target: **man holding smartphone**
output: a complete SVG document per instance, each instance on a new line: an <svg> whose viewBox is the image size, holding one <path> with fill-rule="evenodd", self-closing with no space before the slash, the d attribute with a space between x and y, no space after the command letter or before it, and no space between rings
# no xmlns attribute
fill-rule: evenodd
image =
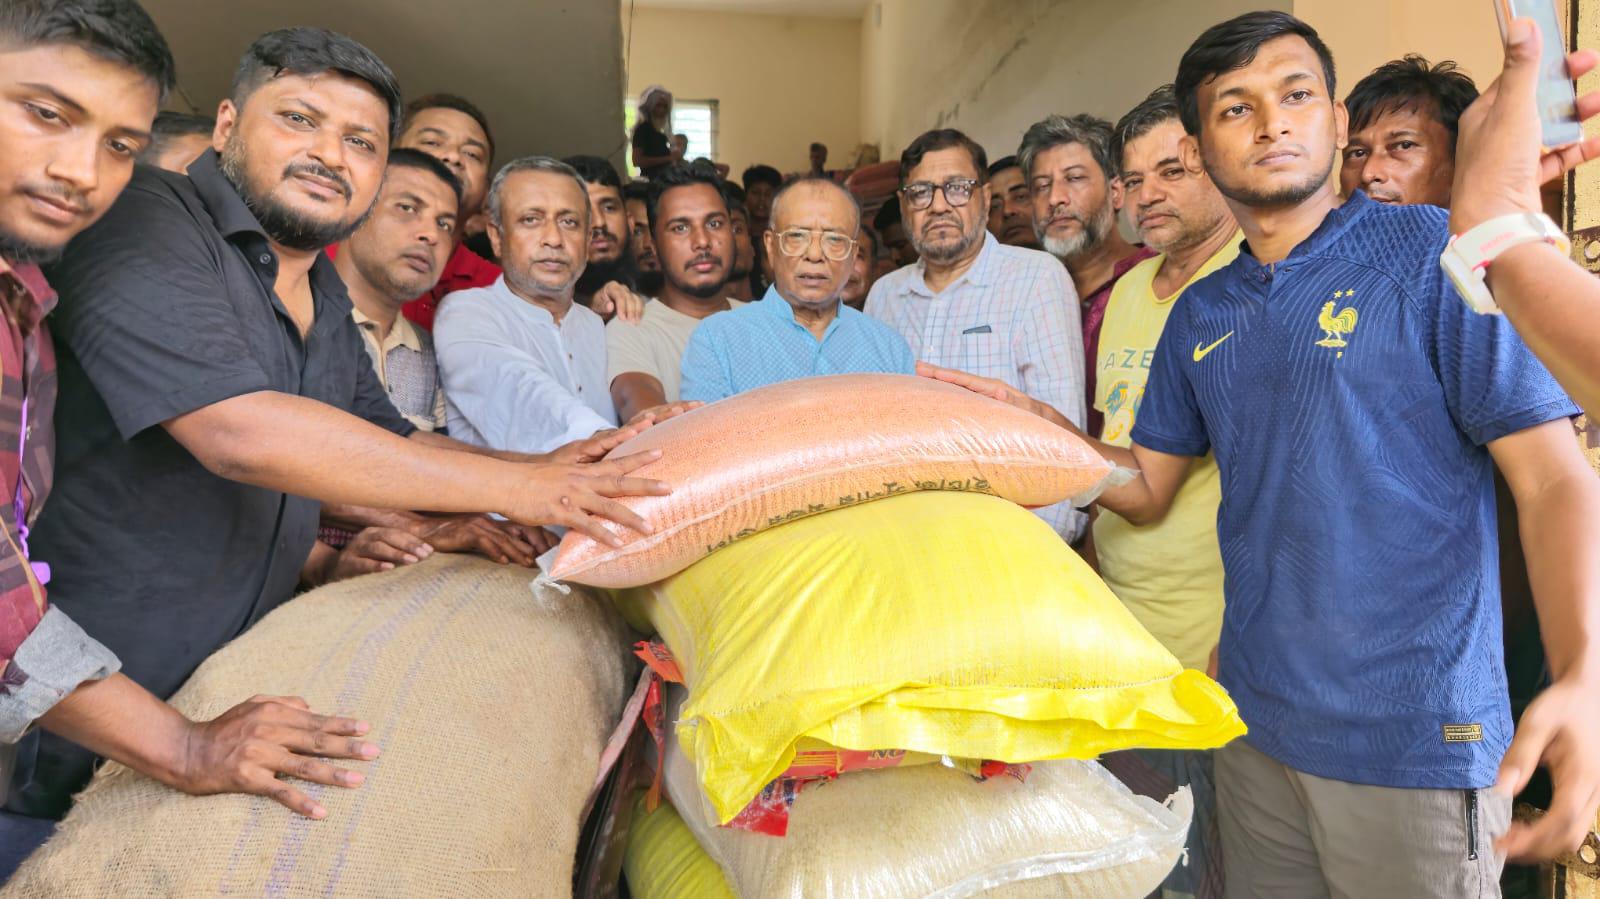
<svg viewBox="0 0 1600 899"><path fill-rule="evenodd" d="M1230 895L1496 896L1503 854L1551 856L1583 835L1562 823L1593 816L1600 779L1600 721L1590 701L1600 677L1600 551L1582 536L1600 516L1600 486L1573 442L1568 418L1577 410L1502 319L1468 311L1438 266L1449 237L1444 211L1426 206L1385 207L1359 193L1340 205L1330 169L1348 122L1334 95L1331 53L1308 25L1281 12L1250 13L1210 29L1186 52L1176 80L1185 126L1248 239L1235 263L1190 287L1163 331L1130 451L1103 446L1101 452L1142 476L1103 495L1101 504L1137 523L1163 515L1193 457L1214 450L1223 482L1219 532L1227 579L1219 678L1232 694L1251 733L1216 754L1217 792ZM1505 473L1515 495L1555 684L1529 710L1513 742L1501 658L1491 461ZM1528 829L1510 827L1510 793L1542 759L1554 772L1560 820ZM1006 400L1003 386L969 384ZM962 384L959 373L928 372Z"/></svg>

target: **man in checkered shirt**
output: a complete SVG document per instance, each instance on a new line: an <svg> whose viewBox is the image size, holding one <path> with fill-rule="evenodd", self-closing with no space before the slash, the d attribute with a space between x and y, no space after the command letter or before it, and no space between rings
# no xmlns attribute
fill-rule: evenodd
<svg viewBox="0 0 1600 899"><path fill-rule="evenodd" d="M985 230L990 199L985 151L960 131L939 128L919 136L901 156L899 196L907 233L922 259L881 278L868 296L865 312L901 332L920 361L997 379L1046 403L1079 425L1085 417L1085 362L1078 301L1072 281L1059 261L1044 252L1001 244ZM1086 516L1065 503L1038 510L1067 542L1076 541L1085 529Z"/></svg>

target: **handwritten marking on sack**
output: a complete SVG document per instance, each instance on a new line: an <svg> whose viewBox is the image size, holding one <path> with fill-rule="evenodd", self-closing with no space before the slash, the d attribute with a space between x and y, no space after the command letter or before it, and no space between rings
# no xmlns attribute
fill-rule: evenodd
<svg viewBox="0 0 1600 899"><path fill-rule="evenodd" d="M994 494L994 490L986 478L971 477L956 479L916 480L909 486L896 481L884 482L881 490L866 490L838 497L836 502L808 503L805 507L793 509L782 515L769 516L763 528L743 528L706 547L706 556L711 554L760 531L799 519L912 491L952 491Z"/></svg>

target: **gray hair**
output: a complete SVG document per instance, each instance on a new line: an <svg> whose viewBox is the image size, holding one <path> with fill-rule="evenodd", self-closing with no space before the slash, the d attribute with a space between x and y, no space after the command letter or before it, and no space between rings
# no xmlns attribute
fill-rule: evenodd
<svg viewBox="0 0 1600 899"><path fill-rule="evenodd" d="M1115 171L1111 173L1119 176L1124 169L1123 157L1126 146L1131 142L1147 134L1166 121L1180 121L1180 111L1174 87L1171 83L1159 87L1119 120L1115 127L1110 152L1111 157L1115 162Z"/></svg>
<svg viewBox="0 0 1600 899"><path fill-rule="evenodd" d="M852 191L833 179L825 176L808 175L788 181L775 193L770 205L770 216L768 230L772 230L778 218L777 214L782 200L793 189L803 186L812 186L833 188L847 197L855 213L857 233L861 229L863 213L859 200Z"/></svg>
<svg viewBox="0 0 1600 899"><path fill-rule="evenodd" d="M1111 122L1086 114L1072 116L1052 115L1033 125L1026 132L1017 153L1018 161L1027 179L1033 179L1033 163L1038 154L1052 148L1077 142L1087 148L1108 180L1116 175L1121 167L1113 167L1110 147L1113 130Z"/></svg>
<svg viewBox="0 0 1600 899"><path fill-rule="evenodd" d="M568 176L577 185L584 198L582 210L586 220L589 214L589 203L587 187L581 175L571 165L548 156L524 156L506 163L497 173L492 181L487 197L487 209L491 222L497 227L501 225L502 199L504 184L508 177L519 172L543 172Z"/></svg>

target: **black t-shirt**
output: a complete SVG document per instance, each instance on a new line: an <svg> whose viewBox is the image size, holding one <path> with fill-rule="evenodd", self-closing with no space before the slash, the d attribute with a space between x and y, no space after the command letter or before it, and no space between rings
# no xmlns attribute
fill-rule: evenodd
<svg viewBox="0 0 1600 899"><path fill-rule="evenodd" d="M51 564L50 600L121 658L126 674L162 698L170 697L204 659L292 596L318 530L319 502L225 479L210 472L161 427L161 422L249 392L274 391L319 400L403 436L415 430L393 407L367 358L346 291L330 261L320 255L310 273L316 321L305 341L273 291L278 261L257 221L208 152L183 176L140 166L130 185L102 220L75 240L48 276L61 297L51 324L59 354L58 447L54 491L30 539L31 557ZM90 775L92 755L47 734L24 745L8 809L35 816L59 817ZM351 464L348 459L326 459L330 467Z"/></svg>
<svg viewBox="0 0 1600 899"><path fill-rule="evenodd" d="M662 157L671 155L669 139L648 120L641 120L636 124L631 143L638 154L645 156ZM641 169L641 175L646 178L652 178L658 173L668 168L670 164L661 164Z"/></svg>

